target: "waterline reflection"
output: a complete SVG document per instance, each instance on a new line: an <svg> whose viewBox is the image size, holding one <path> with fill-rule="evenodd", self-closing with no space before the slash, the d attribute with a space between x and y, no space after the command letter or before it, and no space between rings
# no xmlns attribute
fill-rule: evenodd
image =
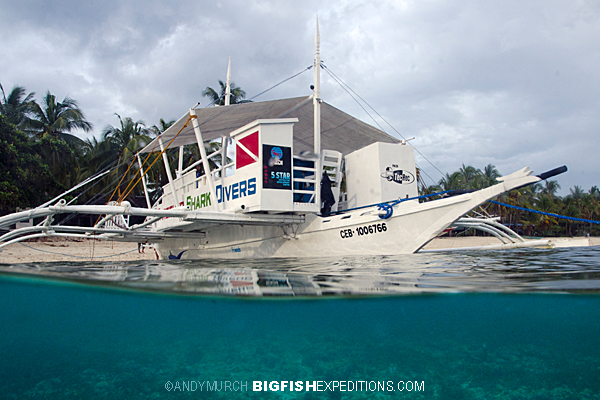
<svg viewBox="0 0 600 400"><path fill-rule="evenodd" d="M168 293L237 296L316 296L398 294L449 292L567 292L600 291L600 250L596 248L573 248L575 249L494 251L415 254L411 255L393 256L298 259L229 260L116 262L79 262L0 265L0 275L45 278L61 281Z"/></svg>

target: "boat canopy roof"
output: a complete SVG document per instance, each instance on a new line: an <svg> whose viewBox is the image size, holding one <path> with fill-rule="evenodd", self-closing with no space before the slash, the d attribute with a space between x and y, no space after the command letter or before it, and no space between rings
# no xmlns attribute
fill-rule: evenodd
<svg viewBox="0 0 600 400"><path fill-rule="evenodd" d="M294 125L294 150L296 154L303 151L313 152L313 133L314 129L312 96L260 102L245 103L226 106L212 107L197 109L197 117L203 140L208 141L227 136L237 129L257 119L290 118L298 118L299 122ZM321 105L321 147L325 149L336 150L345 155L375 142L399 143L399 140L324 102ZM187 113L161 135L164 145L172 148L197 143L192 125L189 121L189 113ZM158 151L159 147L156 138L144 148L142 152Z"/></svg>

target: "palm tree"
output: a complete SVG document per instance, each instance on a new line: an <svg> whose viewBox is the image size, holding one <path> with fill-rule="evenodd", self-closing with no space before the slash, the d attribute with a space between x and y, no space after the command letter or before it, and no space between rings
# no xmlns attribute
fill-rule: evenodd
<svg viewBox="0 0 600 400"><path fill-rule="evenodd" d="M490 164L485 166L481 174L481 188L491 186L498 183L497 178L501 177L501 175L494 165Z"/></svg>
<svg viewBox="0 0 600 400"><path fill-rule="evenodd" d="M593 186L589 191L589 195L591 204L590 208L591 212L590 219L594 220L598 220L600 217L600 190L597 186ZM597 224L593 226L590 222L590 235L594 234L592 231L598 226Z"/></svg>
<svg viewBox="0 0 600 400"><path fill-rule="evenodd" d="M539 214L530 212L521 217L521 222L523 231L529 236L533 236L535 231L536 227L539 228L541 224L541 219Z"/></svg>
<svg viewBox="0 0 600 400"><path fill-rule="evenodd" d="M544 187L542 189L542 193L550 196L550 198L554 198L557 192L561 187L556 180L546 180L545 183Z"/></svg>
<svg viewBox="0 0 600 400"><path fill-rule="evenodd" d="M97 141L96 137L93 137L85 141L84 164L83 170L84 178L94 175L94 174L103 170L109 166L116 160L115 156L116 152L111 142L106 140Z"/></svg>
<svg viewBox="0 0 600 400"><path fill-rule="evenodd" d="M600 190L598 186L593 186L587 193L579 186L575 186L565 198L558 196L557 192L561 188L557 181L549 180L544 183L538 183L517 189L499 196L498 200L503 203L524 208L535 209L552 214L561 214L569 217L582 218L595 221L600 220ZM493 214L500 215L507 225L517 231L522 228L529 234L538 232L545 234L571 235L578 233L573 231L573 223L576 229L581 230L581 222L560 219L551 215L540 215L502 206L490 205L488 211ZM463 164L459 170L451 174L446 173L437 185L428 188L433 191L482 188L496 183L496 178L500 176L496 168L490 164L482 171ZM590 222L589 229L583 229L591 235L600 233L600 226Z"/></svg>
<svg viewBox="0 0 600 400"><path fill-rule="evenodd" d="M480 170L475 168L471 166L466 166L463 164L459 171L463 178L463 183L464 189L475 189L478 185L477 186L478 177L482 174Z"/></svg>
<svg viewBox="0 0 600 400"><path fill-rule="evenodd" d="M211 87L207 87L202 93L203 96L208 98L212 100L214 105L224 105L225 103L226 84L219 80L219 84L221 88L220 92L218 92ZM238 87L232 82L230 85L230 104L238 104L248 102L251 100L244 100L246 93L242 89Z"/></svg>
<svg viewBox="0 0 600 400"><path fill-rule="evenodd" d="M92 124L86 120L83 112L79 109L76 101L66 96L62 102L56 102L56 97L48 91L43 100L43 107L34 102L32 106L32 117L29 123L29 130L39 138L50 136L59 140L63 140L74 150L79 154L85 142L69 132L80 129L88 133L92 128Z"/></svg>
<svg viewBox="0 0 600 400"><path fill-rule="evenodd" d="M581 218L584 211L585 205L585 201L586 193L581 187L576 185L570 190L570 194L564 198L564 206L561 212L564 215L569 216L567 217ZM577 227L580 222L572 222L567 220L567 232L569 236L572 236L572 224L575 223Z"/></svg>
<svg viewBox="0 0 600 400"><path fill-rule="evenodd" d="M570 197L577 202L581 200L584 197L585 193L585 192L580 186L576 185L575 184L574 188L570 189L570 193L569 197Z"/></svg>
<svg viewBox="0 0 600 400"><path fill-rule="evenodd" d="M539 210L551 214L555 213L556 206L550 195L546 194L542 194L539 199L536 205ZM540 214L539 226L540 230L543 233L552 229L552 227L559 224L556 217L546 214Z"/></svg>
<svg viewBox="0 0 600 400"><path fill-rule="evenodd" d="M32 109L34 92L25 95L26 91L23 87L18 86L14 86L7 98L1 83L0 88L2 92L2 99L0 99L0 114L5 116L8 122L18 127L25 125L29 122L29 115Z"/></svg>
<svg viewBox="0 0 600 400"><path fill-rule="evenodd" d="M41 106L35 102L31 102L31 118L22 123L25 131L37 137L40 148L39 153L44 163L48 165L56 178L66 189L79 181L79 162L85 151L85 142L69 132L76 130L90 131L93 127L85 118L75 101L67 97L61 102L57 102L55 96L48 91Z"/></svg>
<svg viewBox="0 0 600 400"><path fill-rule="evenodd" d="M574 201L567 201L566 206L563 210L562 213L566 216L574 218L580 218L581 216L581 212L579 208ZM569 220L567 220L567 232L568 236L572 236L572 230L571 228L573 223Z"/></svg>
<svg viewBox="0 0 600 400"><path fill-rule="evenodd" d="M120 123L120 127L115 127L108 125L103 132L103 139L111 143L112 147L123 160L127 160L138 151L151 141L151 130L147 129L143 121L139 120L134 122L131 117L121 118L120 114L115 114L119 119Z"/></svg>
<svg viewBox="0 0 600 400"><path fill-rule="evenodd" d="M457 171L450 175L448 173L440 180L438 184L444 191L462 189L464 188L464 177L461 173Z"/></svg>
<svg viewBox="0 0 600 400"><path fill-rule="evenodd" d="M109 148L113 155L113 160L118 159L123 166L116 169L115 174L119 177L119 195L122 189L129 191L128 185L138 171L135 161L135 154L151 141L150 131L141 120L135 121L130 117L122 118L119 114L115 114L119 119L120 127L115 127L108 125L104 130L102 136L103 140L109 143ZM139 185L135 189L138 193L141 185Z"/></svg>
<svg viewBox="0 0 600 400"><path fill-rule="evenodd" d="M159 135L165 131L170 127L177 121L175 120L171 120L167 122L163 119L161 118L159 121L159 126L155 125L150 128L153 131L154 135L158 136Z"/></svg>
<svg viewBox="0 0 600 400"><path fill-rule="evenodd" d="M13 124L9 123L4 115L0 115L0 216L10 211L14 211L15 207L34 207L64 191L63 186L57 181L47 165L41 161L40 151L48 148L32 141L24 132L18 130Z"/></svg>
<svg viewBox="0 0 600 400"><path fill-rule="evenodd" d="M37 152L43 163L48 166L52 174L60 185L62 185L63 190L70 188L81 180L80 172L81 173L78 154L64 141L48 135L37 140L35 144Z"/></svg>

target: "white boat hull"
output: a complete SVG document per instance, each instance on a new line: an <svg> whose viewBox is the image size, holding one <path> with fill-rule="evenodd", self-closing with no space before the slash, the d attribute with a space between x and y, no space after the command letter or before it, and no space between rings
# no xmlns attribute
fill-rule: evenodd
<svg viewBox="0 0 600 400"><path fill-rule="evenodd" d="M508 190L538 181L539 177L529 175L529 171L524 169L515 174L505 181L491 187L467 194L422 203L412 200L399 203L394 207L392 216L386 219L380 218L377 206L365 208L325 217L309 214L304 223L281 226L254 226L220 225L204 230L195 237L165 239L156 246L161 258L166 259L178 256L182 259L198 259L215 258L236 259L282 257L315 257L365 255L386 255L409 254L417 251L463 215L484 202ZM187 231L194 231L194 222L185 224Z"/></svg>

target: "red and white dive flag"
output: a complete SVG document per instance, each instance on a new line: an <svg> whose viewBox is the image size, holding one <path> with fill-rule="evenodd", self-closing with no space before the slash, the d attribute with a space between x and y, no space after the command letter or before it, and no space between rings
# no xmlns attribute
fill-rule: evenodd
<svg viewBox="0 0 600 400"><path fill-rule="evenodd" d="M259 157L259 133L260 132L256 131L243 138L236 141L236 169L238 169L258 161Z"/></svg>

